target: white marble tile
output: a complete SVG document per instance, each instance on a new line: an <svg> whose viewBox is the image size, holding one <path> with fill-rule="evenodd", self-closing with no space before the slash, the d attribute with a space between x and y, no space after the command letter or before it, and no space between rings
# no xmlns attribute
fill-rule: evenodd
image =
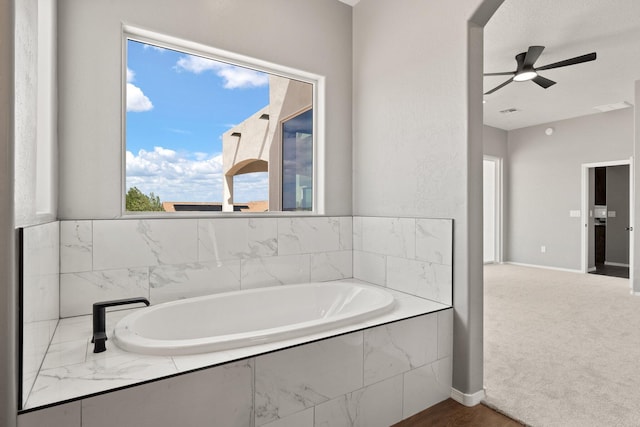
<svg viewBox="0 0 640 427"><path fill-rule="evenodd" d="M411 259L415 258L415 240L416 236L415 227L416 220L411 218L362 217L362 251Z"/></svg>
<svg viewBox="0 0 640 427"><path fill-rule="evenodd" d="M61 274L60 279L60 317L68 317L89 314L91 313L93 303L108 300L132 297L149 297L149 281L147 268L132 268L126 269Z"/></svg>
<svg viewBox="0 0 640 427"><path fill-rule="evenodd" d="M357 332L257 357L255 373L256 393L255 397L256 427L300 411L362 387L362 332Z"/></svg>
<svg viewBox="0 0 640 427"><path fill-rule="evenodd" d="M452 305L452 268L451 266L393 257L387 257L387 286L394 289L439 302L448 305Z"/></svg>
<svg viewBox="0 0 640 427"><path fill-rule="evenodd" d="M404 374L404 391L403 418L406 418L432 406L450 397L452 384L452 367L451 358L448 357L408 372Z"/></svg>
<svg viewBox="0 0 640 427"><path fill-rule="evenodd" d="M437 313L438 323L438 359L446 357L452 356L453 352L453 309L447 309L449 310L444 310Z"/></svg>
<svg viewBox="0 0 640 427"><path fill-rule="evenodd" d="M240 259L246 256L249 251L248 246L248 224L249 220L246 218L219 218L215 219L198 219L198 261L216 261L236 259Z"/></svg>
<svg viewBox="0 0 640 427"><path fill-rule="evenodd" d="M22 385L23 393L22 400L23 404L26 402L28 395L36 379L40 367L46 355L50 340L54 333L58 320L48 320L42 321L25 323L23 327L22 380Z"/></svg>
<svg viewBox="0 0 640 427"><path fill-rule="evenodd" d="M174 374L177 370L171 359L167 357L147 357L133 354L119 355L112 357L88 358L88 362L56 368L41 370L27 401L27 408L37 407L55 401L61 401L109 389L137 383L146 380Z"/></svg>
<svg viewBox="0 0 640 427"><path fill-rule="evenodd" d="M228 260L218 262L214 261L179 265L166 265L155 267L151 267L149 272L150 298L151 303L154 304L186 298L241 289L240 288L240 260Z"/></svg>
<svg viewBox="0 0 640 427"><path fill-rule="evenodd" d="M198 261L205 261L252 258L273 256L277 255L277 218L223 218L219 219L198 219Z"/></svg>
<svg viewBox="0 0 640 427"><path fill-rule="evenodd" d="M292 218L278 218L278 255L291 255L335 251L340 250L340 222L338 218L332 217L294 217Z"/></svg>
<svg viewBox="0 0 640 427"><path fill-rule="evenodd" d="M353 250L353 217L339 217L338 219L340 226L340 240L339 244L341 250Z"/></svg>
<svg viewBox="0 0 640 427"><path fill-rule="evenodd" d="M453 221L449 219L416 219L416 259L446 265L452 265L453 249Z"/></svg>
<svg viewBox="0 0 640 427"><path fill-rule="evenodd" d="M109 427L170 426L205 426L246 427L252 425L253 369L252 361L244 361L204 370L103 395L83 400L82 405L82 427Z"/></svg>
<svg viewBox="0 0 640 427"><path fill-rule="evenodd" d="M24 276L40 276L59 273L59 222L56 221L48 223L24 228L23 233L23 242Z"/></svg>
<svg viewBox="0 0 640 427"><path fill-rule="evenodd" d="M403 388L402 376L396 376L318 405L315 410L315 427L387 427L402 420Z"/></svg>
<svg viewBox="0 0 640 427"><path fill-rule="evenodd" d="M364 385L371 384L437 360L437 314L429 314L384 325L364 331Z"/></svg>
<svg viewBox="0 0 640 427"><path fill-rule="evenodd" d="M117 269L123 268L186 263L197 261L198 244L196 219L163 219L159 220L102 220L93 222L93 270Z"/></svg>
<svg viewBox="0 0 640 427"><path fill-rule="evenodd" d="M251 258L274 256L278 254L278 222L276 218L250 218L248 221L248 235L249 253L246 255Z"/></svg>
<svg viewBox="0 0 640 427"><path fill-rule="evenodd" d="M263 425L265 427L314 427L314 408L310 408L299 412L277 420Z"/></svg>
<svg viewBox="0 0 640 427"><path fill-rule="evenodd" d="M316 254L311 254L311 260L310 279L312 282L317 281L323 281L336 280L353 277L353 272L352 267L353 263L352 258L352 251L329 252Z"/></svg>
<svg viewBox="0 0 640 427"><path fill-rule="evenodd" d="M286 284L307 283L310 279L310 255L291 255L289 256L284 256L257 258L246 259L241 261L241 288L245 289Z"/></svg>
<svg viewBox="0 0 640 427"><path fill-rule="evenodd" d="M363 251L362 244L363 219L364 217L355 216L352 218L353 236L353 251Z"/></svg>
<svg viewBox="0 0 640 427"><path fill-rule="evenodd" d="M80 340L51 344L48 349L46 355L42 364L41 369L51 369L85 362L86 358L88 337Z"/></svg>
<svg viewBox="0 0 640 427"><path fill-rule="evenodd" d="M90 271L93 267L93 238L92 221L88 220L81 221L60 221L60 272L64 273Z"/></svg>
<svg viewBox="0 0 640 427"><path fill-rule="evenodd" d="M23 262L23 275L22 288L24 304L22 308L23 324L25 330L29 328L28 324L34 322L44 322L59 319L59 225L58 221L24 228L23 233L23 246L22 250ZM45 341L37 343L36 347L40 349L44 345L48 345L51 335L47 336L38 334ZM30 359L33 355L27 353L23 356ZM42 355L39 349L36 354ZM40 329L40 325L35 328Z"/></svg>
<svg viewBox="0 0 640 427"><path fill-rule="evenodd" d="M23 310L23 321L27 323L30 322L55 319L59 318L59 304L60 296L59 273L35 276L25 276L23 279L23 299L24 303Z"/></svg>
<svg viewBox="0 0 640 427"><path fill-rule="evenodd" d="M372 253L353 250L353 277L371 283L382 286L386 286L386 256Z"/></svg>
<svg viewBox="0 0 640 427"><path fill-rule="evenodd" d="M17 415L17 427L81 427L81 401L77 401L69 403L51 407L40 410Z"/></svg>

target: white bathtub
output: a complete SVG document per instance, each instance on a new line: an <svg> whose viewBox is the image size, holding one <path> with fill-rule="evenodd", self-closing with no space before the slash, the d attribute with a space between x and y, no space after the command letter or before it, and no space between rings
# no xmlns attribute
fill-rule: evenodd
<svg viewBox="0 0 640 427"><path fill-rule="evenodd" d="M381 288L345 281L279 286L230 292L199 297L165 303L142 309L125 317L116 324L114 331L114 340L119 347L130 352L158 355L180 355L210 352L248 346L297 337L330 329L371 318L391 310L394 304L393 296Z"/></svg>

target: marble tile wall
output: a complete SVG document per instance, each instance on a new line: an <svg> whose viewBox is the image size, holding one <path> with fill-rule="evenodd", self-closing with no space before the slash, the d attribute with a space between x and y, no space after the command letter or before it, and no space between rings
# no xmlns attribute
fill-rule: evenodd
<svg viewBox="0 0 640 427"><path fill-rule="evenodd" d="M60 225L60 317L67 317L88 314L96 301L137 296L149 297L152 304L189 297L232 290L315 281L325 281L352 277L352 217L292 217L286 218L154 219L62 221Z"/></svg>
<svg viewBox="0 0 640 427"><path fill-rule="evenodd" d="M441 311L303 345L183 375L32 412L18 415L18 427L40 426L44 419L50 427L84 427L158 425L217 425L250 427L328 427L347 426L386 427L450 397L452 370L452 345L453 313L451 308Z"/></svg>
<svg viewBox="0 0 640 427"><path fill-rule="evenodd" d="M23 368L22 372L23 404L32 386L55 330L59 317L59 223L55 221L49 223L27 227L23 229L22 265L23 275L23 309L22 313L23 341Z"/></svg>
<svg viewBox="0 0 640 427"><path fill-rule="evenodd" d="M353 220L353 274L356 278L449 305L452 305L452 263L453 221L449 219L372 217L355 216Z"/></svg>

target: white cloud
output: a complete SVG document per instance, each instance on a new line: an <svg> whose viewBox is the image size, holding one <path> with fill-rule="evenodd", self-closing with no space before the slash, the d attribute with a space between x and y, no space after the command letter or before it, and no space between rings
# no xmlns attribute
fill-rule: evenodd
<svg viewBox="0 0 640 427"><path fill-rule="evenodd" d="M148 111L153 109L153 105L149 98L146 96L140 88L131 83L127 83L126 97L127 99L127 112L141 112Z"/></svg>
<svg viewBox="0 0 640 427"><path fill-rule="evenodd" d="M210 71L214 72L224 80L224 87L228 89L258 87L268 85L268 74L249 69L228 64L197 56L188 55L180 58L176 65L176 70L183 70L199 74L206 71Z"/></svg>
<svg viewBox="0 0 640 427"><path fill-rule="evenodd" d="M127 66L127 70L126 79L127 83L130 83L134 81L135 77L135 72L129 68Z"/></svg>
<svg viewBox="0 0 640 427"><path fill-rule="evenodd" d="M145 43L144 45L143 43L143 49L146 50L151 49L156 51L162 53L168 49L157 46Z"/></svg>
<svg viewBox="0 0 640 427"><path fill-rule="evenodd" d="M190 154L180 153L173 150L161 147L154 147L153 151L140 150L136 155L130 151L126 151L126 172L127 189L135 186L147 195L151 192L160 197L162 201L221 202L223 193L223 185L222 173L223 167L221 154L216 155L198 152ZM264 174L248 174L243 176L236 177L235 200L243 202L257 200L266 200L268 196L268 181Z"/></svg>

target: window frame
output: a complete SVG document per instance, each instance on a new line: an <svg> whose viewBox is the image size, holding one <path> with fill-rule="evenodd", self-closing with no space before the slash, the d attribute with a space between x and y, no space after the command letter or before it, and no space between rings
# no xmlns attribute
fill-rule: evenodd
<svg viewBox="0 0 640 427"><path fill-rule="evenodd" d="M223 217L296 216L323 215L325 211L324 201L325 163L325 77L320 75L213 47L207 45L128 25L122 26L121 100L121 180L120 184L121 200L121 218L165 218L198 217ZM134 212L126 210L126 115L126 103L127 61L128 57L127 44L128 40L135 41L203 57L237 66L243 67L307 83L312 84L313 134L313 192L313 206L311 211L295 211L239 212Z"/></svg>

